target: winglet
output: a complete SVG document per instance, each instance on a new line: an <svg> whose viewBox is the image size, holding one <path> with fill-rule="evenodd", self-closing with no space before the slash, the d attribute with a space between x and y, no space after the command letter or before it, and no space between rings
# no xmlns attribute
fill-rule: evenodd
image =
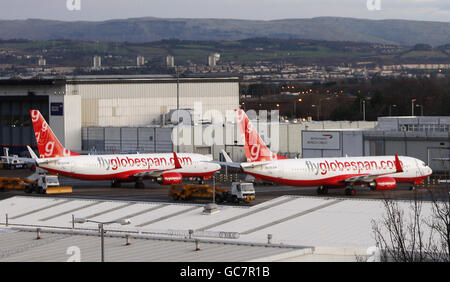
<svg viewBox="0 0 450 282"><path fill-rule="evenodd" d="M395 154L395 161L396 173L404 172L403 171L403 169L397 154Z"/></svg>
<svg viewBox="0 0 450 282"><path fill-rule="evenodd" d="M175 168L177 169L182 168L182 167L176 154L176 152L173 152L174 156L174 160Z"/></svg>
<svg viewBox="0 0 450 282"><path fill-rule="evenodd" d="M35 160L39 159L35 153L30 147L31 146L27 146L27 148L31 156L31 158L35 159Z"/></svg>
<svg viewBox="0 0 450 282"><path fill-rule="evenodd" d="M229 156L223 148L221 151L221 152L223 156L224 157L226 162L232 163L233 162L231 158Z"/></svg>

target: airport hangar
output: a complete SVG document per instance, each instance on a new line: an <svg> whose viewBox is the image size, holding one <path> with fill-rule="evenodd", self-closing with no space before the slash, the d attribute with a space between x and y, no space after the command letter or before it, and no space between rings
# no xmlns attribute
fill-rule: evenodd
<svg viewBox="0 0 450 282"><path fill-rule="evenodd" d="M202 103L203 112L213 109L222 112L239 108L239 77L179 77L168 75L100 75L96 76L48 77L30 78L0 78L0 147L9 146L11 153L18 153L25 150L24 145L35 143L29 112L33 108L39 109L63 145L72 150L82 151L82 131L87 135L89 131L81 129L92 127L110 128L103 137L111 140L109 152L138 150L153 152L165 152L173 150L169 142L172 129L156 130L161 121L162 116L177 108L177 87L179 95L179 108L193 108L194 103ZM121 140L137 132L139 127L140 139L152 143L145 148L132 147L133 139L130 146L121 147ZM90 139L99 139L95 135ZM164 140L158 141L158 136ZM84 146L90 149L90 144Z"/></svg>

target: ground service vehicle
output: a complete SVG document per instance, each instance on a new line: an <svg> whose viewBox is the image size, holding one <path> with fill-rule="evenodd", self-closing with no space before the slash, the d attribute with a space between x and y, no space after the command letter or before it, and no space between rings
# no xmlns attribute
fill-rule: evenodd
<svg viewBox="0 0 450 282"><path fill-rule="evenodd" d="M58 177L55 175L50 175L41 174L37 175L33 175L27 178L0 177L0 190L11 189L23 190L27 193L32 193L33 191L40 194L47 194L68 193L72 192L72 187L61 187L59 183Z"/></svg>
<svg viewBox="0 0 450 282"><path fill-rule="evenodd" d="M221 203L225 202L232 203L238 203L242 202L249 203L255 199L255 191L252 183L247 183L233 182L230 190L217 186L216 185L215 192L215 199L216 203ZM175 200L188 200L196 198L199 199L212 199L214 192L214 187L210 185L188 184L178 184L176 185L172 185L169 191L169 197Z"/></svg>
<svg viewBox="0 0 450 282"><path fill-rule="evenodd" d="M9 157L9 148L5 147L3 148L4 154L4 156L7 157L6 161L3 161L2 164L2 168L11 170L16 169L24 168L28 165L26 163L20 160L19 160L17 155L12 155L11 158L7 158Z"/></svg>
<svg viewBox="0 0 450 282"><path fill-rule="evenodd" d="M25 179L24 179L17 177L0 177L0 190L3 191L6 189L16 189L18 190L25 189L29 186L33 185L36 181L32 181Z"/></svg>

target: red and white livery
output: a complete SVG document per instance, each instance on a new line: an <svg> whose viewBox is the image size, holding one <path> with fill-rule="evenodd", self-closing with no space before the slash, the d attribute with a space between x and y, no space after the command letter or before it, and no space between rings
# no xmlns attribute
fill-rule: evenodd
<svg viewBox="0 0 450 282"><path fill-rule="evenodd" d="M345 188L346 195L355 195L354 185L364 185L369 187L373 190L391 190L396 188L398 183L410 183L412 188L414 184L419 184L432 173L432 169L419 159L403 156L376 156L321 158L289 159L271 152L257 133L243 110L238 110L237 115L246 154L247 162L239 164L243 171L258 179L293 186L318 186L318 194L326 194L329 188Z"/></svg>
<svg viewBox="0 0 450 282"><path fill-rule="evenodd" d="M148 179L153 179L164 185L181 183L184 177L203 179L208 179L214 173L220 169L220 165L212 162L212 157L199 154L183 153L179 154L173 153L135 154L95 155L81 155L71 151L63 147L41 114L38 110L31 110L31 116L39 153L39 157L29 148L30 153L39 167L53 173L79 179L90 180L112 180L112 186L119 187L121 182L136 182L136 187L143 187L143 180Z"/></svg>

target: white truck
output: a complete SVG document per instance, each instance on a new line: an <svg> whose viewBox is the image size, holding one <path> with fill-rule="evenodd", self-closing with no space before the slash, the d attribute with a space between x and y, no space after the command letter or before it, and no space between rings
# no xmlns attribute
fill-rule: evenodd
<svg viewBox="0 0 450 282"><path fill-rule="evenodd" d="M252 183L244 182L233 182L229 191L221 194L217 194L216 197L216 202L218 203L225 202L238 203L243 202L248 203L254 200L255 198L255 191L254 187Z"/></svg>
<svg viewBox="0 0 450 282"><path fill-rule="evenodd" d="M42 194L46 194L47 188L54 187L59 187L60 183L59 182L58 176L54 175L38 174L34 174L29 177L28 176L28 180L33 181L35 181L34 184L30 185L24 189L26 193L31 193L34 191L37 193Z"/></svg>

